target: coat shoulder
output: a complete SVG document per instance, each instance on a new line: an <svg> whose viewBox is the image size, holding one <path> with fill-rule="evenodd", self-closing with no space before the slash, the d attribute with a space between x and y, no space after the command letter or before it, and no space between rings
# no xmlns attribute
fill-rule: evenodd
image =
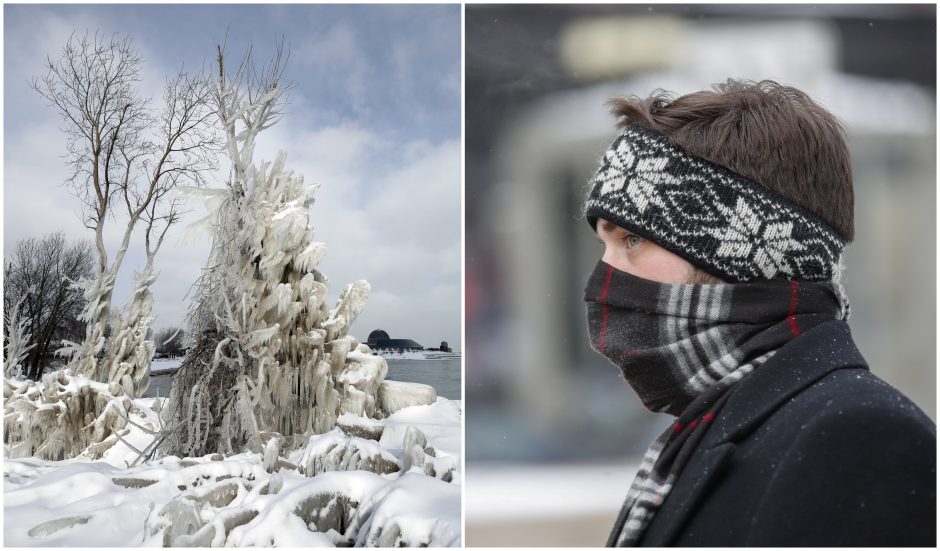
<svg viewBox="0 0 940 551"><path fill-rule="evenodd" d="M854 368L833 371L791 398L778 412L791 420L811 421L813 425L854 425L859 433L866 433L865 426L878 425L890 425L895 428L905 428L910 431L936 433L936 425L924 411L899 390L866 369Z"/></svg>
<svg viewBox="0 0 940 551"><path fill-rule="evenodd" d="M832 372L793 397L766 421L763 430L787 434L771 456L764 455L772 464L767 482L751 518L748 545L933 545L935 539L936 485L936 427L926 414L898 390L865 369L845 369Z"/></svg>

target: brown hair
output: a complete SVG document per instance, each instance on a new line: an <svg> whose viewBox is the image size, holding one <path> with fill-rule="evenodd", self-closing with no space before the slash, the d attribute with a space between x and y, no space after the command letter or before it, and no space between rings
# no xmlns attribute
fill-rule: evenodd
<svg viewBox="0 0 940 551"><path fill-rule="evenodd" d="M659 89L646 99L635 97L611 100L612 113L620 118L619 126L636 124L658 132L689 153L723 166L762 185L821 217L848 241L854 239L854 198L849 154L842 125L835 117L800 90L767 79L759 82L731 79L713 86L713 91L694 92L674 99L665 91Z"/></svg>

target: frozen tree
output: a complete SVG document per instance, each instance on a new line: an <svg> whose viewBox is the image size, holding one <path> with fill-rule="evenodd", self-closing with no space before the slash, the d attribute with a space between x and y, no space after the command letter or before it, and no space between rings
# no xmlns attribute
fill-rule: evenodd
<svg viewBox="0 0 940 551"><path fill-rule="evenodd" d="M154 353L155 347L152 341L147 340L152 317L153 298L149 288L156 278L156 274L149 264L143 271L135 273L133 291L124 312L114 314L114 331L109 344L109 351L103 363L108 369L108 380L117 382L122 385L129 396L136 398L142 396L149 384L150 363Z"/></svg>
<svg viewBox="0 0 940 551"><path fill-rule="evenodd" d="M77 319L83 306L83 294L72 287L74 282L91 274L93 270L93 260L90 242L82 241L70 244L66 241L64 233L58 232L38 238L32 237L18 241L9 254L4 266L4 314L8 319L15 304L23 297L27 297L20 307L18 316L29 323L30 331L30 349L22 364L24 375L35 380L39 379L58 341L75 338L76 333L80 334L84 331Z"/></svg>
<svg viewBox="0 0 940 551"><path fill-rule="evenodd" d="M165 412L167 425L177 429L166 437L163 450L178 455L201 455L212 452L262 451L263 439L274 432L285 436L288 448L305 444L305 435L329 432L342 412L371 417L376 414L376 392L388 369L384 361L348 335L348 328L364 305L370 287L362 280L345 286L332 310L325 304L329 279L316 269L327 248L313 238L308 216L316 186L304 186L302 177L286 169L283 151L273 162L254 163L254 148L257 135L282 117L284 87L280 82L286 57L280 47L272 63L257 71L249 52L234 75L227 72L221 47L216 102L231 167L226 190L195 190L208 199L213 242L205 270L195 286L196 294L189 321L190 346L176 377Z"/></svg>
<svg viewBox="0 0 940 551"><path fill-rule="evenodd" d="M149 289L157 276L154 267L154 258L162 245L167 231L179 218L179 198L169 201L165 212L159 216L156 208L165 202L159 201L169 190L164 188L151 204L146 217L145 243L146 263L143 269L135 274L133 291L123 313L114 314L113 331L105 361L109 381L120 383L131 398L137 398L143 395L149 385L150 364L155 350L155 343L148 339L152 319L153 297Z"/></svg>
<svg viewBox="0 0 940 551"><path fill-rule="evenodd" d="M7 332L4 359L4 377L18 377L24 373L24 361L30 349L34 347L36 343L31 343L31 336L29 332L30 320L20 315L22 305L28 296L28 292L23 297L19 299L5 316L4 321Z"/></svg>
<svg viewBox="0 0 940 551"><path fill-rule="evenodd" d="M45 77L33 79L33 88L56 107L62 117L67 138L67 158L71 171L68 183L73 193L82 203L85 226L94 232L97 257L96 275L80 284L87 304L80 318L86 323L85 340L64 350L72 356L71 366L75 372L99 381L108 381L110 367L103 357L106 351L105 335L111 313L111 299L114 284L135 229L167 192L182 182L201 185L205 171L214 167L214 148L216 141L210 105L212 86L207 74L180 71L165 83L162 108L155 110L139 92L141 57L128 37L91 35L71 35L57 60L48 57ZM111 257L105 245L106 224L118 216L125 220L119 246Z"/></svg>

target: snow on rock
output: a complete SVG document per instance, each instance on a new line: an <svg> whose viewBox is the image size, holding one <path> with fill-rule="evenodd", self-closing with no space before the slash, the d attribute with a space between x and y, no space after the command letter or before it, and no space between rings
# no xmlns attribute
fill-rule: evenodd
<svg viewBox="0 0 940 551"><path fill-rule="evenodd" d="M350 436L355 436L376 441L380 440L384 430L384 425L382 421L365 417L344 413L337 418L337 427Z"/></svg>
<svg viewBox="0 0 940 551"><path fill-rule="evenodd" d="M460 402L439 398L434 404L410 407L402 409L385 419L385 427L379 444L404 460L406 455L415 443L421 443L413 433L409 438L409 429L418 429L424 440L423 447L432 447L436 458L443 462L445 458L453 461L455 470L460 470L461 444L461 430L462 416ZM459 482L455 477L454 481Z"/></svg>
<svg viewBox="0 0 940 551"><path fill-rule="evenodd" d="M461 403L439 398L434 404L405 408L380 421L347 414L338 418L342 425L382 428L379 442L346 434L339 429L309 438L297 451L282 447L285 437L263 432L264 453L214 454L197 457L168 456L127 467L138 455L129 446L144 449L153 437L142 428L160 422L150 405L166 399L130 400L131 408L140 410L124 439L107 448L102 461L83 456L61 461L6 457L4 463L4 546L264 546L318 547L341 546L460 546L460 480L458 466L451 482L429 476L413 460L409 470L379 474L365 470L321 470L351 468L363 459L400 467L406 445L425 454L425 461L460 461ZM72 381L65 388L88 386L82 381ZM273 449L277 463L271 468L269 455Z"/></svg>
<svg viewBox="0 0 940 551"><path fill-rule="evenodd" d="M417 383L385 380L378 388L378 404L380 409L388 415L408 407L433 404L437 398L436 390L428 385Z"/></svg>
<svg viewBox="0 0 940 551"><path fill-rule="evenodd" d="M342 430L338 428L326 434L312 436L307 445L301 464L301 471L308 476L315 476L323 472L332 471L364 470L380 474L390 473L399 471L399 466L395 456L384 450L377 442L344 434Z"/></svg>
<svg viewBox="0 0 940 551"><path fill-rule="evenodd" d="M433 447L428 445L425 434L410 424L406 430L403 442L403 470L416 470L432 477L440 478L446 482L452 482L457 460L449 456L437 457L437 452Z"/></svg>
<svg viewBox="0 0 940 551"><path fill-rule="evenodd" d="M174 371L180 368L183 358L181 357L176 357L172 358L154 358L151 362L151 373L154 374L167 371Z"/></svg>
<svg viewBox="0 0 940 551"><path fill-rule="evenodd" d="M393 547L442 546L459 546L461 530L460 521L460 487L414 473L405 473L402 477L384 487L367 502L362 505L361 509L372 507L371 513L358 533L357 546Z"/></svg>
<svg viewBox="0 0 940 551"><path fill-rule="evenodd" d="M283 477L283 488L276 494L256 497L248 506L260 513L249 522L233 529L224 544L235 546L324 546L349 545L354 543L358 528L353 522L362 502L388 484L388 479L370 472L360 471L326 472L312 478Z"/></svg>

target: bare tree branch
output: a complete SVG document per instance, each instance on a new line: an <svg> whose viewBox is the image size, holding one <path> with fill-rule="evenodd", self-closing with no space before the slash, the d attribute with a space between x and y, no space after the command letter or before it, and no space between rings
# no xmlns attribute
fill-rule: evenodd
<svg viewBox="0 0 940 551"><path fill-rule="evenodd" d="M214 86L206 70L188 72L181 68L165 82L161 107L157 110L139 91L142 57L128 36L96 34L71 35L57 59L48 56L45 76L32 78L31 86L60 113L66 138L67 164L71 172L65 183L82 205L82 224L94 231L97 256L97 286L89 287L97 295L88 301L88 328L80 356L81 372L101 381L103 374L96 368L102 351L103 331L110 317L112 287L138 223L143 219L149 266L159 249L168 230L181 217L180 204L168 195L181 182L200 187L205 183L205 174L216 167L216 154L220 141L215 127ZM126 218L118 248L110 252L105 245L105 232L108 220L115 220L116 209Z"/></svg>
<svg viewBox="0 0 940 551"><path fill-rule="evenodd" d="M17 298L28 295L22 306L21 315L30 320L32 349L25 359L26 375L31 378L38 379L45 364L55 347L55 342L64 339L80 339L84 329L78 317L84 304L81 292L73 287L74 281L93 275L93 255L90 243L86 241L68 245L62 232L38 238L27 238L16 243L4 268L4 312L8 315Z"/></svg>

